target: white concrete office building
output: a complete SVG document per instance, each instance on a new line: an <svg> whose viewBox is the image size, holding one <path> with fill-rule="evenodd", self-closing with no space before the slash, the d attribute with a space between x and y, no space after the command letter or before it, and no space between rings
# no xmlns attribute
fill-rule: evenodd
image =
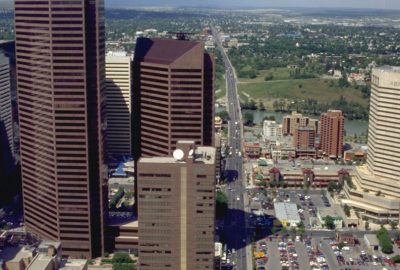
<svg viewBox="0 0 400 270"><path fill-rule="evenodd" d="M276 121L266 120L263 123L263 136L265 140L270 139L274 139L282 137L282 124L278 124Z"/></svg>
<svg viewBox="0 0 400 270"><path fill-rule="evenodd" d="M357 168L353 176L353 188L346 184L345 190L348 199L343 202L359 210L362 217L373 221L380 221L388 222L391 220L398 221L400 208L400 154L399 150L400 140L400 67L385 67L373 69L370 108L368 143L369 152L368 150L367 164Z"/></svg>

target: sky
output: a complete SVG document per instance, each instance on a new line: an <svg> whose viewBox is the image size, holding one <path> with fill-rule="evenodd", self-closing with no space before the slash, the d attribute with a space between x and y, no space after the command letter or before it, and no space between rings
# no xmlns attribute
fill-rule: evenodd
<svg viewBox="0 0 400 270"><path fill-rule="evenodd" d="M106 6L110 7L121 8L121 7L132 8L140 6L215 6L227 8L234 7L312 7L333 8L337 7L354 8L388 9L400 9L400 0L105 0ZM12 0L0 0L0 7L12 5Z"/></svg>

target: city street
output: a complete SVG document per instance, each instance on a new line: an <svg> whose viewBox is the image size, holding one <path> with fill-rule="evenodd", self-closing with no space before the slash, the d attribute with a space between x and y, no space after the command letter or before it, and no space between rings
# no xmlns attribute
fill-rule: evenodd
<svg viewBox="0 0 400 270"><path fill-rule="evenodd" d="M228 130L228 145L232 154L227 157L225 170L237 171L237 177L227 185L227 195L229 200L228 205L229 209L225 224L225 233L227 240L227 247L232 253L232 264L239 270L253 269L251 257L251 245L246 228L246 217L245 200L247 199L245 186L247 185L243 176L243 162L241 152L241 148L243 132L243 127L241 119L241 113L240 104L237 93L237 85L235 73L232 65L222 46L220 37L216 29L212 26L212 31L214 39L222 55L226 70L227 96L227 101L228 111L230 118Z"/></svg>

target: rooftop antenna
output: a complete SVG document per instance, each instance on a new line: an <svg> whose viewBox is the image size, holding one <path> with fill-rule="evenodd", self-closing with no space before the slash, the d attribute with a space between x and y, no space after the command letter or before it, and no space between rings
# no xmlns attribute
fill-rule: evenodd
<svg viewBox="0 0 400 270"><path fill-rule="evenodd" d="M171 34L176 36L177 40L189 40L188 36L190 35L194 35L196 33L188 32L175 32L169 31L168 34Z"/></svg>

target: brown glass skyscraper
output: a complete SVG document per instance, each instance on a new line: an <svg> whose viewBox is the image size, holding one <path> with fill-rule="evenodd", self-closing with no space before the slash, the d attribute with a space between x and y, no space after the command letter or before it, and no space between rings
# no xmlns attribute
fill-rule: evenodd
<svg viewBox="0 0 400 270"><path fill-rule="evenodd" d="M26 229L44 239L62 241L63 254L92 257L101 255L104 248L104 222L107 209L107 187L106 183L107 171L104 160L104 139L103 132L107 126L103 123L104 107L104 59L105 55L104 26L104 0L77 0L71 1L43 0L33 0L29 1L15 0L16 59L21 145L21 158L23 185L24 213Z"/></svg>
<svg viewBox="0 0 400 270"><path fill-rule="evenodd" d="M337 157L341 157L343 154L343 147L344 125L344 116L340 110L330 110L327 112L321 114L320 127L321 125L320 144L320 148L326 156Z"/></svg>
<svg viewBox="0 0 400 270"><path fill-rule="evenodd" d="M134 64L134 83L133 104L134 117L133 134L136 134L134 144L134 153L136 160L140 157L170 156L175 148L178 140L194 140L197 145L212 146L214 142L214 64L211 56L204 52L204 43L184 40L140 38L137 42Z"/></svg>
<svg viewBox="0 0 400 270"><path fill-rule="evenodd" d="M138 163L139 206L138 210L139 218L139 270L163 270L167 269L176 270L213 269L214 259L215 184L215 160L216 150L212 147L196 147L193 141L179 141L177 147L181 153L181 156L174 154L174 157L159 157L141 158Z"/></svg>

